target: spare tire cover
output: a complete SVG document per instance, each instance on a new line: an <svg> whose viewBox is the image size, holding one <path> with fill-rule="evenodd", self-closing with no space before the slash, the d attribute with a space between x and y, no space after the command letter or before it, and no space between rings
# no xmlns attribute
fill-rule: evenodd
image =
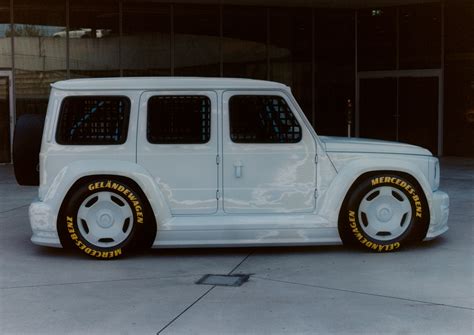
<svg viewBox="0 0 474 335"><path fill-rule="evenodd" d="M17 120L15 127L13 145L13 160L15 176L19 185L39 185L39 152L40 152L45 115L31 114L27 114L19 117Z"/></svg>

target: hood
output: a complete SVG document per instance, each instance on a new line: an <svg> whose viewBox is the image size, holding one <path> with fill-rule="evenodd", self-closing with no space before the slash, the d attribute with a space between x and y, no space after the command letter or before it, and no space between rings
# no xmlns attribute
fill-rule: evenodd
<svg viewBox="0 0 474 335"><path fill-rule="evenodd" d="M400 154L420 155L427 156L432 156L430 151L421 147L413 145L397 142L386 141L370 139L360 138L334 137L330 136L320 136L320 140L324 143L327 152L336 152L359 153L377 153Z"/></svg>

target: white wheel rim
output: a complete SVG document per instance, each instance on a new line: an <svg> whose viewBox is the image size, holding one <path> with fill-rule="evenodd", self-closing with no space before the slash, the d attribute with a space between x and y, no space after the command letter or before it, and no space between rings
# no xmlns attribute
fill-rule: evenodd
<svg viewBox="0 0 474 335"><path fill-rule="evenodd" d="M388 186L382 186L371 191L364 196L359 206L358 217L360 225L364 232L373 239L383 241L393 240L401 236L408 229L412 216L412 208L409 199L403 192L396 188Z"/></svg>
<svg viewBox="0 0 474 335"><path fill-rule="evenodd" d="M128 238L132 230L133 222L133 213L128 203L120 195L110 192L98 192L88 197L83 201L78 210L77 219L78 228L83 237L90 243L96 246L105 248L117 246Z"/></svg>

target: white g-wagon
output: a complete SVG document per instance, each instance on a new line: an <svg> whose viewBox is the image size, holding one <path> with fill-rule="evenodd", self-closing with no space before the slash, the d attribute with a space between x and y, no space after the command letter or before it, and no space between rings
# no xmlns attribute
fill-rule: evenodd
<svg viewBox="0 0 474 335"><path fill-rule="evenodd" d="M438 190L440 177L439 161L427 150L413 145L364 139L323 137L316 134L287 86L273 82L244 79L209 78L120 78L69 80L53 84L43 130L32 117L20 119L16 129L14 149L15 171L19 184L39 184L39 199L28 209L35 244L56 247L70 247L95 258L112 258L126 254L137 248L263 246L348 244L379 252L393 251L409 244L436 237L447 230L449 199L447 194ZM39 180L35 180L35 166L28 153L39 149ZM37 136L37 142L26 141Z"/></svg>

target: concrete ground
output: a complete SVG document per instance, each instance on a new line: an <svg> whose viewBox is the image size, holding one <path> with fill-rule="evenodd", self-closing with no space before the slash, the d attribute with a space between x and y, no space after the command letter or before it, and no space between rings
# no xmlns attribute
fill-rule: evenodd
<svg viewBox="0 0 474 335"><path fill-rule="evenodd" d="M309 247L183 250L153 250L146 254L115 261L96 261L59 249L52 249L36 246L29 241L30 231L27 214L28 204L36 195L36 187L19 187L13 178L11 166L0 166L0 334L231 334L472 334L474 316L473 243L474 203L474 160L449 158L442 160L442 189L448 192L451 198L450 230L440 238L400 252L385 254L375 254L351 250L341 247ZM219 287L194 284L203 274L240 273L251 274L250 280L241 287Z"/></svg>

